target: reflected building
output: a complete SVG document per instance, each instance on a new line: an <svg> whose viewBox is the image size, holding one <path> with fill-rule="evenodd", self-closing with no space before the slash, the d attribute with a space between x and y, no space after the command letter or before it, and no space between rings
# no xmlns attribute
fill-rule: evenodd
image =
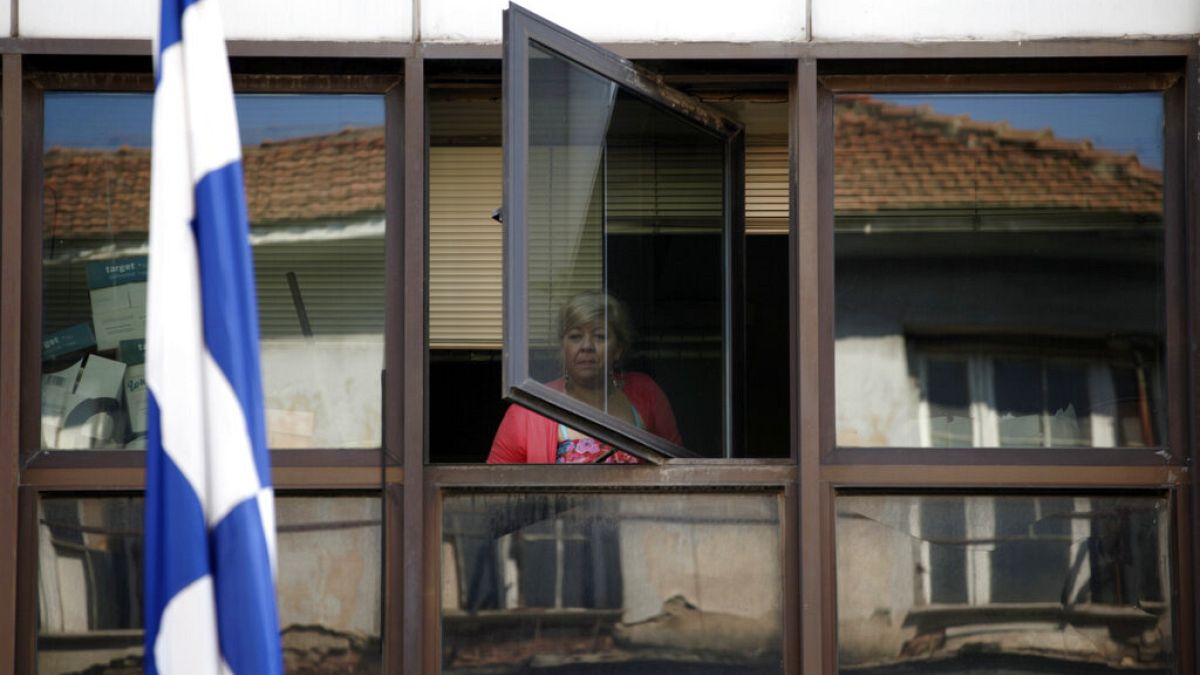
<svg viewBox="0 0 1200 675"><path fill-rule="evenodd" d="M442 552L442 661L444 673L604 672L645 673L782 673L782 571L780 567L780 498L774 494L468 494L448 496L443 505Z"/></svg>
<svg viewBox="0 0 1200 675"><path fill-rule="evenodd" d="M272 449L380 446L384 303L384 139L382 101L356 96L240 96L248 119L271 118L290 103L307 105L306 121L335 131L324 134L272 126L279 137L242 149L256 275L268 443ZM137 147L100 148L62 144L50 129L42 161L43 257L42 450L136 450L144 447L146 398L141 380L150 167L148 137ZM37 535L37 673L113 675L142 671L142 499L138 497L45 497L39 503ZM278 562L277 588L285 667L292 673L379 673L382 660L382 499L345 493L333 496L281 496L276 499ZM108 108L149 111L150 95L100 96L51 92L45 97L48 112L87 130L86 117L112 113ZM376 121L362 128L342 123L346 109Z"/></svg>
<svg viewBox="0 0 1200 675"><path fill-rule="evenodd" d="M143 633L142 498L44 498L39 516L38 559L38 673L48 674L122 675L141 671ZM285 666L290 673L381 673L381 513L378 499L351 497L328 498L281 497L276 499L278 561L277 592Z"/></svg>
<svg viewBox="0 0 1200 675"><path fill-rule="evenodd" d="M836 364L837 445L855 447L1151 447L1162 443L1164 428L1162 361L1165 319L1162 172L1142 164L1137 156L1095 147L1090 140L1063 140L1049 130L1015 129L1005 123L942 115L927 107L900 106L864 96L837 97L835 161ZM1083 96L1069 108L1081 117L1115 102L1122 95ZM1045 103L1050 95L977 96L1006 101L1014 113L1025 105Z"/></svg>
<svg viewBox="0 0 1200 675"><path fill-rule="evenodd" d="M265 142L244 148L244 168L256 278L269 447L275 448L379 447L384 311L384 132L381 126ZM82 325L95 336L91 348L44 354L43 372L51 376L77 364L89 351L124 368L142 363L117 349L120 339L139 343L144 329L144 281L149 195L150 153L146 147L105 150L53 146L44 158L43 334L48 341ZM80 439L62 432L64 415L44 415L43 448L142 447L144 427L122 405L113 417L115 426ZM126 285L95 273L105 266L140 261L143 276ZM136 287L113 302L121 308L100 310L96 294Z"/></svg>
<svg viewBox="0 0 1200 675"><path fill-rule="evenodd" d="M1041 131L937 113L938 95L925 96L926 106L899 105L868 96L844 95L835 100L835 313L836 445L843 447L945 448L967 453L972 448L1148 448L1164 444L1165 422L1163 367L1165 319L1162 170L1144 165L1139 157ZM1173 672L1169 511L1165 500L1155 497L1058 494L1038 495L840 495L836 501L838 660L842 673L1054 673ZM974 96L1007 106L1011 115L1050 100L1047 95ZM1121 95L1096 95L1065 102L1081 118L1113 105Z"/></svg>
<svg viewBox="0 0 1200 675"><path fill-rule="evenodd" d="M1038 496L844 496L837 499L838 641L840 672L870 675L919 672L1046 674L1055 673L1171 673L1174 665L1169 559L1170 531L1166 501L1158 498L1054 495Z"/></svg>

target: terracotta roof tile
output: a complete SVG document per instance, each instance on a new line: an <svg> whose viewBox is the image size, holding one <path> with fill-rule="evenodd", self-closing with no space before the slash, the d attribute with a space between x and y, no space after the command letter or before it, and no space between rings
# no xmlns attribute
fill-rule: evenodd
<svg viewBox="0 0 1200 675"><path fill-rule="evenodd" d="M1095 148L1087 141L1069 141L1055 137L1049 130L1013 130L1008 124L977 121L962 115L940 115L927 108L896 106L862 95L838 97L836 105L835 206L841 213L867 213L905 209L1057 209L1159 216L1162 210L1162 171L1143 166L1135 156ZM378 215L384 210L384 131L378 127L265 143L244 149L247 199L254 226ZM149 151L145 149L89 150L54 147L44 157L44 207L46 235L52 237L83 237L144 236L148 219Z"/></svg>
<svg viewBox="0 0 1200 675"><path fill-rule="evenodd" d="M1135 155L1094 148L1090 142L1058 139L1051 130L1017 130L1002 122L994 123L935 113L928 108L892 105L864 95L838 97L835 110L835 208L841 213L864 213L900 209L1059 209L1159 216L1162 211L1162 171L1143 166Z"/></svg>
<svg viewBox="0 0 1200 675"><path fill-rule="evenodd" d="M248 207L253 225L260 226L288 222L349 218L382 213L384 206L384 136L382 128L348 129L333 134L269 142L245 148L243 160ZM89 150L54 147L44 157L44 219L47 237L87 237L143 234L147 231L150 157L148 149Z"/></svg>

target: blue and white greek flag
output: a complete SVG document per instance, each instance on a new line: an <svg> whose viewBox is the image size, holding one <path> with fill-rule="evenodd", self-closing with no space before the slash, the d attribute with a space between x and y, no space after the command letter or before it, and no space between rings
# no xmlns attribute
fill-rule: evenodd
<svg viewBox="0 0 1200 675"><path fill-rule="evenodd" d="M163 0L155 53L155 69L146 360L149 407L145 516L145 673L267 675L283 673L275 592L275 538L273 496L265 438L256 305L237 120L217 0Z"/></svg>

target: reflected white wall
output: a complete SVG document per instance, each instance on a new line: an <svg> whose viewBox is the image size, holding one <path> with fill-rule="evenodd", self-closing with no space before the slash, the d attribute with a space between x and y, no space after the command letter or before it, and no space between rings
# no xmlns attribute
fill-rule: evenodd
<svg viewBox="0 0 1200 675"><path fill-rule="evenodd" d="M897 326L894 333L875 336L847 337L838 340L835 351L835 371L838 375L836 384L837 444L850 447L918 447L921 443L919 422L920 393L916 383L909 373L905 339L901 327Z"/></svg>
<svg viewBox="0 0 1200 675"><path fill-rule="evenodd" d="M771 500L712 494L697 498L671 500L627 498L620 502L621 521L620 528L621 580L624 596L622 621L628 624L646 620L662 612L665 600L681 595L702 611L729 614L762 622L765 632L779 632L780 626L782 572L780 568L778 515Z"/></svg>
<svg viewBox="0 0 1200 675"><path fill-rule="evenodd" d="M261 357L269 447L276 448L379 447L382 429L381 373L383 356L383 338L378 335L351 335L320 338L312 340L279 338L262 340Z"/></svg>
<svg viewBox="0 0 1200 675"><path fill-rule="evenodd" d="M281 628L296 625L316 625L326 629L348 632L363 636L379 636L381 632L380 602L381 584L380 568L382 539L380 501L375 498L283 498L276 501L279 555L277 586Z"/></svg>

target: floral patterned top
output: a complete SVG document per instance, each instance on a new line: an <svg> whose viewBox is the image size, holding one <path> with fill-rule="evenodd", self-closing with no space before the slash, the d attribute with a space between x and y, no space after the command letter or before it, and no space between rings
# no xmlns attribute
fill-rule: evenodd
<svg viewBox="0 0 1200 675"><path fill-rule="evenodd" d="M614 451L612 446L589 437L572 438L568 427L560 423L558 427L558 443L556 457L556 463L580 463L584 464L595 463L601 456L609 455L601 462L607 464L625 463L632 464L641 462L638 458L619 450ZM642 428L643 424L640 416L635 408L633 408L633 420L636 427Z"/></svg>

